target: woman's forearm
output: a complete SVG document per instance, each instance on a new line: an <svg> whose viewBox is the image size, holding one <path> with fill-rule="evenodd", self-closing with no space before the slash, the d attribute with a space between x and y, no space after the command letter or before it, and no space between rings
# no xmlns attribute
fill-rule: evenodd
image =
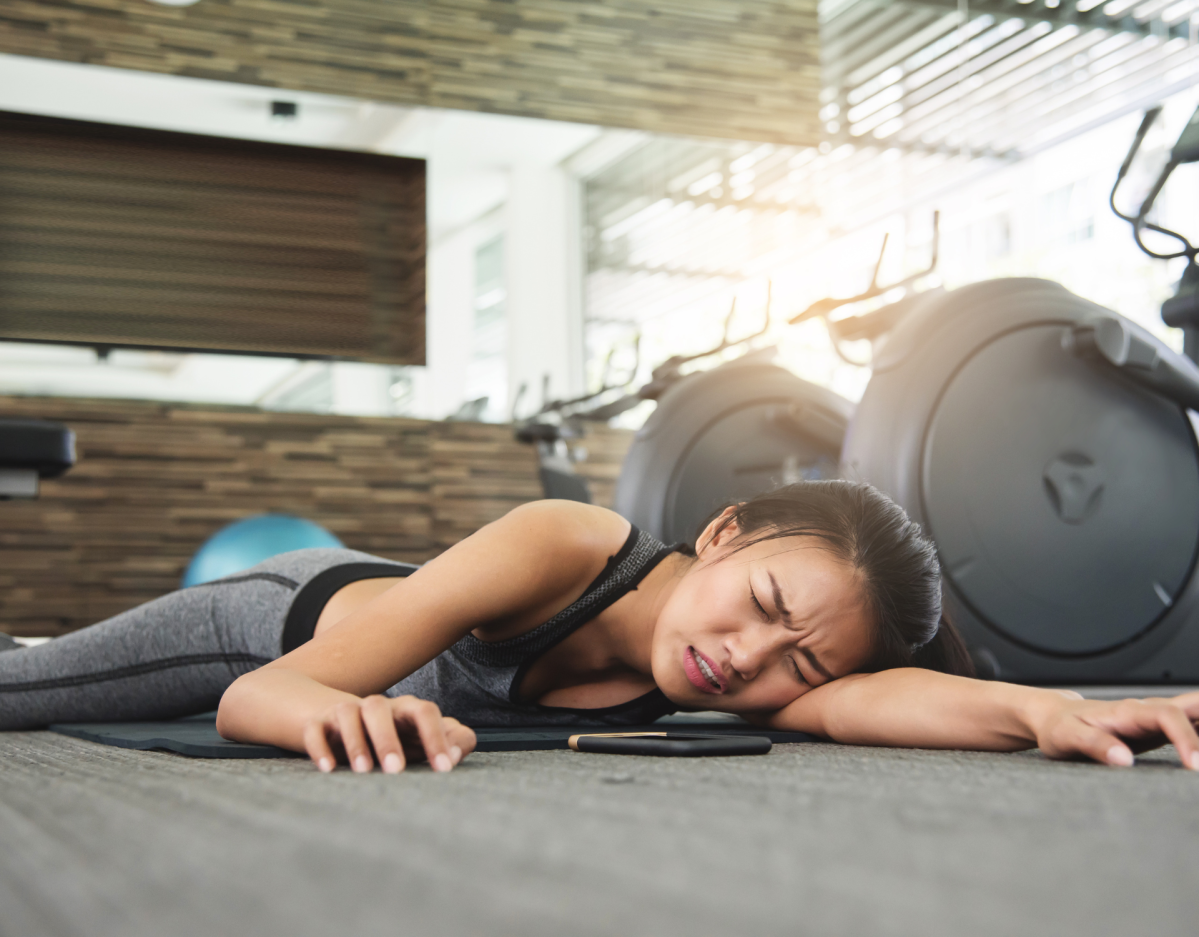
<svg viewBox="0 0 1199 937"><path fill-rule="evenodd" d="M326 686L301 673L283 668L267 667L242 676L227 689L220 702L217 719L217 731L225 738L242 742L274 745L296 751L305 751L304 729L306 724L340 702L360 699L352 694Z"/></svg>
<svg viewBox="0 0 1199 937"><path fill-rule="evenodd" d="M771 725L809 731L843 743L886 746L1013 751L1037 746L1037 721L1063 699L1058 691L963 678L923 669L907 668L847 677L814 689L770 718Z"/></svg>

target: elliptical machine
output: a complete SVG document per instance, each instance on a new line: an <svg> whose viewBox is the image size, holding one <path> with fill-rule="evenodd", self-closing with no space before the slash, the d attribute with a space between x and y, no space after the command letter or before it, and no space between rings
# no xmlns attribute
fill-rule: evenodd
<svg viewBox="0 0 1199 937"><path fill-rule="evenodd" d="M517 413L528 386L522 383L513 401L512 418L515 439L536 447L539 466L539 478L545 498L593 503L592 492L588 480L576 471L575 466L581 447L573 444L587 436L586 421L605 422L640 402L636 395L625 394L616 400L605 405L596 405L596 401L614 391L627 390L638 370L640 361L640 334L633 341L633 364L622 381L613 379L613 350L605 360L600 389L572 399L551 399L549 393L549 374L543 377L541 408L527 418L518 419Z"/></svg>
<svg viewBox="0 0 1199 937"><path fill-rule="evenodd" d="M1186 257L1187 264L1174 296L1164 302L1161 308L1162 319L1169 326L1181 328L1184 334L1184 354L1193 361L1199 361L1199 267L1196 263L1197 248L1183 235L1148 221L1148 217L1168 178L1178 166L1199 161L1199 108L1192 116L1171 151L1169 157L1134 215L1123 213L1116 205L1116 193L1129 171L1148 131L1161 112L1162 106L1147 111L1119 171L1109 197L1109 204L1114 214L1131 225L1135 242L1142 251L1152 258L1165 260ZM1143 233L1146 229L1174 240L1181 246L1176 251L1156 252L1144 243Z"/></svg>
<svg viewBox="0 0 1199 937"><path fill-rule="evenodd" d="M1142 329L1046 280L1013 279L979 283L921 301L896 324L874 363L874 372L844 443L842 470L846 477L870 482L896 499L936 542L942 563L945 608L969 644L981 672L1029 682L1163 682L1199 680L1199 580L1193 575L1199 540L1199 450L1186 408L1199 405L1199 369Z"/></svg>
<svg viewBox="0 0 1199 937"><path fill-rule="evenodd" d="M698 355L672 357L653 371L652 380L633 396L615 402L614 407L626 407L643 399L656 399L659 405L636 436L626 457L616 489L615 510L665 541L693 541L705 521L721 506L797 481L838 477L840 452L855 409L852 402L769 362L773 347L750 352L715 368L683 375L681 366L751 342L765 334L771 322L771 289L761 330L736 342L729 339L730 310L721 343ZM927 268L896 283L879 284L879 276L888 243L885 237L868 288L856 297L820 300L789 321L793 324L814 317L825 317L835 349L848 363L859 365L843 349L844 342L876 338L891 327L911 303L907 298L864 315L828 320L828 313L843 306L868 300L898 289L907 289L934 271L938 262L939 216L934 213L931 257Z"/></svg>
<svg viewBox="0 0 1199 937"><path fill-rule="evenodd" d="M1046 280L1009 279L914 295L865 315L828 320L829 311L892 289L874 287L858 297L821 301L792 320L825 317L839 354L846 339L878 338L872 378L859 405L829 406L828 393L784 372L776 390L735 375L736 364L691 377L666 396L631 448L618 488L617 510L663 537L693 534L674 519L704 518L709 507L794 479L775 472L740 490L734 487L744 452L772 447L771 393L840 410L847 425L840 474L872 483L895 498L935 539L942 559L946 611L964 634L982 675L1035 683L1199 683L1199 448L1189 409L1199 409L1199 368L1141 327ZM1189 241L1147 222L1148 211L1174 165L1199 159L1199 114L1174 148L1171 162L1136 215L1127 215L1139 242L1144 228L1180 237L1183 255L1190 260L1177 295L1162 307L1166 322L1186 329L1188 353L1199 351L1199 270ZM1115 181L1124 179L1152 117L1148 117ZM815 433L805 424L805 437L829 448L835 432ZM734 417L743 401L758 416L739 425ZM721 381L727 381L728 407L719 410ZM708 484L686 484L688 473L705 476ZM698 393L711 384L711 399Z"/></svg>
<svg viewBox="0 0 1199 937"><path fill-rule="evenodd" d="M984 672L1026 682L1158 683L1199 682L1199 451L1190 409L1199 409L1199 367L1135 324L1048 281L1012 278L975 284L946 294L919 299L896 323L873 363L874 372L846 439L841 466L846 477L869 481L898 500L935 540L942 561L945 605ZM1116 210L1114 197L1154 116L1144 120L1112 190L1112 209L1132 223L1137 243L1152 256L1186 256L1190 262L1177 296L1163 306L1163 319L1186 330L1187 351L1194 356L1199 315L1199 276L1190 242L1145 220L1172 167L1199 158L1199 122L1192 118L1169 164L1135 216ZM1186 246L1174 255L1155 254L1141 242L1144 228L1175 236Z"/></svg>
<svg viewBox="0 0 1199 937"><path fill-rule="evenodd" d="M614 508L633 523L666 542L692 542L712 512L730 500L745 499L775 487L800 480L836 477L843 436L853 412L853 403L827 389L806 381L785 369L769 363L774 348L759 349L712 369L683 374L682 366L752 342L766 333L772 320L769 292L762 327L757 333L733 341L728 335L735 308L728 313L721 342L704 352L688 356L674 356L653 370L650 383L597 412L604 418L650 398L658 405L635 437L626 456L616 487Z"/></svg>

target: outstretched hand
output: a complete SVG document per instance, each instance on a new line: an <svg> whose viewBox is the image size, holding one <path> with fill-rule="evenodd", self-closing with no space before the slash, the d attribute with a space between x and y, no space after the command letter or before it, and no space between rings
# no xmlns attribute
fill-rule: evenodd
<svg viewBox="0 0 1199 937"><path fill-rule="evenodd" d="M409 762L428 761L435 771L448 772L475 748L476 734L455 719L443 716L434 703L411 696L391 698L379 694L363 698L339 702L319 717L306 722L303 734L305 749L313 761L324 773L334 770L340 754L356 773L371 772L377 762L385 773L400 773Z"/></svg>
<svg viewBox="0 0 1199 937"><path fill-rule="evenodd" d="M1128 699L1117 701L1086 700L1076 694L1063 692L1061 702L1047 707L1033 723L1038 747L1047 757L1061 759L1085 756L1108 765L1127 766L1133 764L1135 754L1173 743L1186 767L1199 771L1199 737L1194 726L1199 722L1199 691L1170 698Z"/></svg>

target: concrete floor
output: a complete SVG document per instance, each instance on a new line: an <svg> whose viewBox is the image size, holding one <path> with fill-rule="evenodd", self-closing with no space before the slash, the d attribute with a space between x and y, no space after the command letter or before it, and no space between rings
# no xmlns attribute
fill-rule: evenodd
<svg viewBox="0 0 1199 937"><path fill-rule="evenodd" d="M210 761L116 749L48 733L0 733L0 935L122 935L458 935L923 935L1192 935L1199 930L1199 776L1181 769L1171 748L1143 757L1133 770L1047 761L1035 753L1007 755L868 749L818 744L777 746L768 757L699 760L587 755L564 751L475 755L448 777L417 768L401 776L321 775L302 760Z"/></svg>

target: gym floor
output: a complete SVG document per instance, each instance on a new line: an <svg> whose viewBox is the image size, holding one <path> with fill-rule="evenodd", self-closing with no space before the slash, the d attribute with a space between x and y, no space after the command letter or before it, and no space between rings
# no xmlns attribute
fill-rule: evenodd
<svg viewBox="0 0 1199 937"><path fill-rule="evenodd" d="M429 935L857 935L1192 935L1199 920L1199 775L1182 769L1172 748L1142 756L1133 770L1048 761L1035 752L1006 755L859 748L826 744L777 745L770 756L697 760L588 755L566 751L476 754L446 777L419 766L400 776L321 775L304 760L202 761L163 753L120 750L45 732L0 733L0 935L19 935L322 935L334 933Z"/></svg>

